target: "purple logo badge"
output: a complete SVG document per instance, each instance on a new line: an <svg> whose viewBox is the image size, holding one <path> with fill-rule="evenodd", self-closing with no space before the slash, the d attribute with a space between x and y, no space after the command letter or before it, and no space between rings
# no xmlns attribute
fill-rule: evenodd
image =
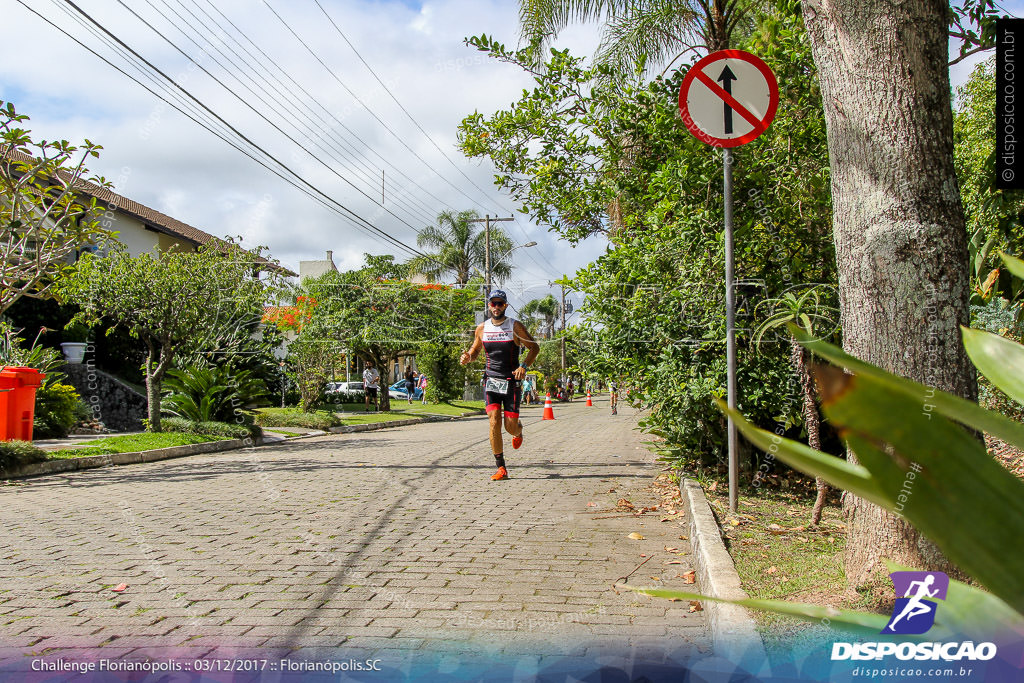
<svg viewBox="0 0 1024 683"><path fill-rule="evenodd" d="M890 621L881 633L888 634L918 635L926 632L933 626L937 604L934 600L945 600L949 585L949 578L945 573L939 572L911 571L898 571L890 574L897 598Z"/></svg>

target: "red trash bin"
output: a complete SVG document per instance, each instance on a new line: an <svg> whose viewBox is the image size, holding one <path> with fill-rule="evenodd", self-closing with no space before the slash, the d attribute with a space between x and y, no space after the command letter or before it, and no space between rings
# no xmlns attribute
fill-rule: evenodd
<svg viewBox="0 0 1024 683"><path fill-rule="evenodd" d="M0 371L0 440L5 441L13 440L32 441L32 436L36 389L47 376L34 368L22 367L3 367Z"/></svg>

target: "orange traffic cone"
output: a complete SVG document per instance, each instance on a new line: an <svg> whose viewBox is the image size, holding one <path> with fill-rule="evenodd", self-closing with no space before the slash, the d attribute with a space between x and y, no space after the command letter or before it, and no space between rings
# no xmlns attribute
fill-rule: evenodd
<svg viewBox="0 0 1024 683"><path fill-rule="evenodd" d="M591 407L593 406L590 392L587 392L587 397L586 406Z"/></svg>
<svg viewBox="0 0 1024 683"><path fill-rule="evenodd" d="M551 400L550 394L547 394L542 419L545 420L554 420L552 401Z"/></svg>

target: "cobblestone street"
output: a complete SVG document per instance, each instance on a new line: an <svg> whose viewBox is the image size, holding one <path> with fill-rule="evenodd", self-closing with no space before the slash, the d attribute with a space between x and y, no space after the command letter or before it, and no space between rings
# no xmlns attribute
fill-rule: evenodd
<svg viewBox="0 0 1024 683"><path fill-rule="evenodd" d="M556 421L541 421L540 407L524 408L526 443L516 452L505 440L511 480L493 483L485 417L439 422L362 434L325 436L255 449L16 481L0 487L0 518L5 540L0 559L0 644L6 661L32 654L69 656L99 647L104 658L217 654L227 656L326 656L340 651L370 653L388 662L419 653L493 652L507 657L594 657L607 647L657 654L705 652L708 640L704 617L685 601L675 602L612 590L616 582L690 589L681 576L692 567L684 520L655 512L638 517L614 508L623 497L638 508L661 503L650 485L661 469L632 426L637 416L627 408L610 417L606 400L588 409L582 402L556 406Z"/></svg>

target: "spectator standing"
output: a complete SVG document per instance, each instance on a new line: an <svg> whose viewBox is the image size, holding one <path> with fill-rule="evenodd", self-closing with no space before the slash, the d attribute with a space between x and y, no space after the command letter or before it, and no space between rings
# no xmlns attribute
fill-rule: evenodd
<svg viewBox="0 0 1024 683"><path fill-rule="evenodd" d="M375 368L372 360L367 360L363 374L365 396L366 412L369 412L372 399L374 411L378 410L378 405L377 398L380 378L379 371Z"/></svg>
<svg viewBox="0 0 1024 683"><path fill-rule="evenodd" d="M418 385L422 392L421 399L421 405L425 405L426 401L426 390L428 385L428 381L427 377L425 373L421 373L418 381Z"/></svg>
<svg viewBox="0 0 1024 683"><path fill-rule="evenodd" d="M412 405L416 384L416 376L411 367L412 366L406 366L404 377L405 381L405 386L407 393L408 404Z"/></svg>

